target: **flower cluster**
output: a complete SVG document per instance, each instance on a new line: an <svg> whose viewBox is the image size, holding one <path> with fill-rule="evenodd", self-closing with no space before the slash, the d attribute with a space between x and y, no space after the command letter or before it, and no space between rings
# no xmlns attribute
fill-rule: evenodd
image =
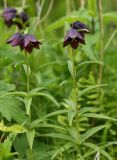
<svg viewBox="0 0 117 160"><path fill-rule="evenodd" d="M82 23L78 21L76 23L75 21L72 25L71 23L71 27L69 31L68 30L64 40L63 47L64 47L70 44L73 49L77 49L77 48L79 44L79 43L84 44L85 44L85 33L89 33L89 31L85 24Z"/></svg>
<svg viewBox="0 0 117 160"><path fill-rule="evenodd" d="M40 46L41 42L37 40L36 39L33 35L29 34L25 34L17 33L13 35L7 42L7 44L11 44L13 47L18 46L19 46L21 50L25 50L25 52L31 53L34 47L35 48L39 49L39 44Z"/></svg>
<svg viewBox="0 0 117 160"><path fill-rule="evenodd" d="M12 8L5 8L2 15L4 19L5 24L9 27L11 27L13 24L17 25L19 29L21 29L25 28L26 25L26 27L30 24L28 22L29 18L27 14L23 11L19 13L18 13L16 9Z"/></svg>

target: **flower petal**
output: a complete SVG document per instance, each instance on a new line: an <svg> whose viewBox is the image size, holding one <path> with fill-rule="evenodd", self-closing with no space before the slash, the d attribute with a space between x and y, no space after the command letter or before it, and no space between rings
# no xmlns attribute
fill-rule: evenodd
<svg viewBox="0 0 117 160"><path fill-rule="evenodd" d="M83 35L81 33L77 32L77 37L76 38L78 41L79 42L83 44L85 44L85 41Z"/></svg>
<svg viewBox="0 0 117 160"><path fill-rule="evenodd" d="M78 31L74 29L70 29L67 34L69 38L72 38L73 39L77 37L78 36L77 32Z"/></svg>
<svg viewBox="0 0 117 160"><path fill-rule="evenodd" d="M75 30L81 29L82 31L81 32L85 33L89 33L89 31L87 27L84 23L77 21L72 24L73 29L77 29Z"/></svg>
<svg viewBox="0 0 117 160"><path fill-rule="evenodd" d="M27 34L26 36L25 34L24 39L24 47L27 47L29 45L30 41Z"/></svg>
<svg viewBox="0 0 117 160"><path fill-rule="evenodd" d="M71 40L71 38L66 39L68 40L64 40L63 47L64 47L70 44Z"/></svg>
<svg viewBox="0 0 117 160"><path fill-rule="evenodd" d="M25 50L29 53L31 53L33 49L33 45L27 45L29 46L25 47Z"/></svg>
<svg viewBox="0 0 117 160"><path fill-rule="evenodd" d="M18 45L19 45L19 39L14 39L11 43L12 46L14 47Z"/></svg>
<svg viewBox="0 0 117 160"><path fill-rule="evenodd" d="M32 42L37 42L36 38L32 35L28 34L27 35L28 39Z"/></svg>
<svg viewBox="0 0 117 160"><path fill-rule="evenodd" d="M73 39L70 44L73 49L77 49L79 42L75 39Z"/></svg>
<svg viewBox="0 0 117 160"><path fill-rule="evenodd" d="M33 42L34 48L39 49L39 42L35 42L34 44Z"/></svg>
<svg viewBox="0 0 117 160"><path fill-rule="evenodd" d="M8 44L16 38L19 38L23 35L20 33L16 33L7 41L7 45Z"/></svg>

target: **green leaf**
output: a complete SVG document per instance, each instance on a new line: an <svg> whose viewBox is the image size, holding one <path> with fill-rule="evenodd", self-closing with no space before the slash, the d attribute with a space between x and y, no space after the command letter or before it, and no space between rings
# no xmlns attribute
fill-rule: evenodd
<svg viewBox="0 0 117 160"><path fill-rule="evenodd" d="M117 29L115 29L108 40L104 47L104 51L107 50L115 37L117 33Z"/></svg>
<svg viewBox="0 0 117 160"><path fill-rule="evenodd" d="M45 134L36 134L40 137L48 137L57 138L70 141L75 142L75 140L71 137L67 135L65 135L61 133L49 133Z"/></svg>
<svg viewBox="0 0 117 160"><path fill-rule="evenodd" d="M26 128L25 128L21 125L15 124L11 126L6 126L2 120L0 123L0 131L5 132L11 132L18 133L22 133L26 132Z"/></svg>
<svg viewBox="0 0 117 160"><path fill-rule="evenodd" d="M90 150L92 149L89 150L86 152L85 153L83 156L83 158L86 158L90 156L95 154L96 152L96 150Z"/></svg>
<svg viewBox="0 0 117 160"><path fill-rule="evenodd" d="M98 65L103 64L103 62L97 61L86 61L84 62L83 62L77 65L81 66L79 65L91 64L100 64Z"/></svg>
<svg viewBox="0 0 117 160"><path fill-rule="evenodd" d="M83 134L81 136L80 144L83 143L83 142L94 134L106 127L106 125L101 125L90 129Z"/></svg>
<svg viewBox="0 0 117 160"><path fill-rule="evenodd" d="M24 34L29 34L29 28L27 28L24 30Z"/></svg>
<svg viewBox="0 0 117 160"><path fill-rule="evenodd" d="M74 68L73 70L74 65L73 67L73 62L70 60L68 60L68 68L70 73L73 78L74 78Z"/></svg>
<svg viewBox="0 0 117 160"><path fill-rule="evenodd" d="M24 121L26 117L25 118L25 113L21 107L22 103L17 99L14 97L10 95L6 95L6 97L4 93L2 94L1 92L0 97L0 115L1 113L2 117L5 117L8 121L12 121L10 120L13 119L17 121L18 122L22 122Z"/></svg>
<svg viewBox="0 0 117 160"><path fill-rule="evenodd" d="M96 8L97 8L96 4L94 0L88 0L88 9L92 11L93 11L92 16L96 16Z"/></svg>
<svg viewBox="0 0 117 160"><path fill-rule="evenodd" d="M92 48L93 43L92 45L91 41L92 43L91 39L92 40L91 38L93 38L89 36L87 37L86 38L86 44L88 44L83 46L84 54L86 54L86 55L89 59L93 61L97 61L97 57L96 57Z"/></svg>
<svg viewBox="0 0 117 160"><path fill-rule="evenodd" d="M100 119L104 119L113 121L117 121L117 119L103 115L103 114L89 113L85 113L84 116L87 117L96 118Z"/></svg>
<svg viewBox="0 0 117 160"><path fill-rule="evenodd" d="M7 137L2 144L1 142L0 145L0 156L1 160L10 158L11 157L14 155L15 155L19 154L15 152L13 154L11 151L12 144L16 136L16 134L10 133L8 137L7 135Z"/></svg>
<svg viewBox="0 0 117 160"><path fill-rule="evenodd" d="M51 158L51 160L52 160L58 155L62 152L65 152L70 148L74 146L74 143L69 143L71 142L67 143L60 148L56 150L56 151Z"/></svg>
<svg viewBox="0 0 117 160"><path fill-rule="evenodd" d="M12 47L11 49L8 45L3 44L3 46L0 46L0 56L1 56L3 57L1 58L6 57L11 60L11 61L15 59L16 56L15 51ZM11 55L11 53L12 53L12 54Z"/></svg>
<svg viewBox="0 0 117 160"><path fill-rule="evenodd" d="M24 101L26 110L26 114L29 115L30 115L30 109L32 102L32 97L25 97Z"/></svg>
<svg viewBox="0 0 117 160"><path fill-rule="evenodd" d="M39 88L35 88L30 91L30 94L36 93L40 91L46 89L43 87L37 87Z"/></svg>
<svg viewBox="0 0 117 160"><path fill-rule="evenodd" d="M46 97L52 101L55 105L59 107L59 104L55 98L51 95L46 93L39 92L37 93L31 93L32 98L34 96L41 96Z"/></svg>
<svg viewBox="0 0 117 160"><path fill-rule="evenodd" d="M68 117L69 125L72 126L72 123L74 118L76 114L77 113L73 110L68 110Z"/></svg>
<svg viewBox="0 0 117 160"><path fill-rule="evenodd" d="M5 91L3 92L7 91L5 92L13 91L15 89L15 85L14 84L6 83L5 82L1 80L0 83L0 91Z"/></svg>
<svg viewBox="0 0 117 160"><path fill-rule="evenodd" d="M69 134L70 132L71 138L72 136L74 140L77 144L80 140L80 139L77 129L74 127L70 127L69 129L68 127Z"/></svg>
<svg viewBox="0 0 117 160"><path fill-rule="evenodd" d="M69 29L71 28L69 23L65 22L65 31L71 30Z"/></svg>
<svg viewBox="0 0 117 160"><path fill-rule="evenodd" d="M69 83L69 81L67 80L65 80L60 83L60 87L65 85Z"/></svg>
<svg viewBox="0 0 117 160"><path fill-rule="evenodd" d="M103 15L103 19L105 22L109 23L113 21L113 22L117 22L117 12L107 12L109 13L104 13Z"/></svg>
<svg viewBox="0 0 117 160"><path fill-rule="evenodd" d="M96 152L100 152L100 146L98 146L92 143L88 142L85 142L82 144L86 147L88 147L92 149L90 150L83 155L84 159L85 158L95 153Z"/></svg>
<svg viewBox="0 0 117 160"><path fill-rule="evenodd" d="M32 121L31 126L31 128L34 128L35 127L40 123L44 121L46 120L44 119L46 119L53 116L66 113L69 111L67 110L58 110L60 111L56 111L48 114L41 118L34 121Z"/></svg>
<svg viewBox="0 0 117 160"><path fill-rule="evenodd" d="M65 103L63 102L62 104L67 108L71 110L75 110L76 109L75 106L75 102L73 100L69 99L65 99Z"/></svg>
<svg viewBox="0 0 117 160"><path fill-rule="evenodd" d="M79 115L81 115L87 112L92 112L97 111L97 109L93 107L83 107L85 108L81 108L79 111Z"/></svg>
<svg viewBox="0 0 117 160"><path fill-rule="evenodd" d="M107 152L102 149L103 146L98 146L94 144L87 142L86 142L82 144L84 144L84 145L89 147L93 149L94 150L95 150L100 153L109 160L112 160L112 158ZM86 155L83 156L86 157Z"/></svg>
<svg viewBox="0 0 117 160"><path fill-rule="evenodd" d="M32 149L33 145L33 143L35 135L35 130L34 129L32 130L28 130L26 133L29 145L30 149Z"/></svg>
<svg viewBox="0 0 117 160"><path fill-rule="evenodd" d="M18 66L23 66L21 65L25 63L22 59L22 61L19 61L15 63L15 68L20 67Z"/></svg>
<svg viewBox="0 0 117 160"><path fill-rule="evenodd" d="M91 86L87 88L80 92L79 93L78 97L81 97L82 96L86 93L93 89L95 89L101 87L107 86L107 84L103 84L101 85L97 85Z"/></svg>
<svg viewBox="0 0 117 160"><path fill-rule="evenodd" d="M40 127L38 128L42 127L51 128L62 130L66 130L66 129L60 126L52 124L46 123L43 124L43 123L40 124L35 127Z"/></svg>
<svg viewBox="0 0 117 160"><path fill-rule="evenodd" d="M102 149L101 150L101 154L109 160L113 160L113 159L107 152Z"/></svg>
<svg viewBox="0 0 117 160"><path fill-rule="evenodd" d="M70 23L71 23L78 20L79 21L88 21L86 20L90 19L89 13L91 12L89 11L79 10L79 12L75 12L71 15L64 17L61 18L49 25L46 29L46 31L52 31L61 27L64 26L65 22Z"/></svg>
<svg viewBox="0 0 117 160"><path fill-rule="evenodd" d="M22 91L17 91L15 92L0 92L0 98L2 98L6 96L18 96L27 97L27 93Z"/></svg>
<svg viewBox="0 0 117 160"><path fill-rule="evenodd" d="M27 70L29 67L29 75L31 72L30 66L29 65L27 69L27 65L25 64L23 64L23 66L26 76L28 71Z"/></svg>

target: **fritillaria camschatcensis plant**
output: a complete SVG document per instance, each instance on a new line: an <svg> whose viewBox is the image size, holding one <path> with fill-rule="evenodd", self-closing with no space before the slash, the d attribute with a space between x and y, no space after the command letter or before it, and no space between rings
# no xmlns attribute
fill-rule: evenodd
<svg viewBox="0 0 117 160"><path fill-rule="evenodd" d="M33 35L29 34L15 33L9 40L8 38L7 44L11 44L12 48L13 47L19 46L22 52L23 51L24 51L26 59L26 66L27 70L26 68L27 82L27 98L26 102L28 102L28 100L31 104L32 98L30 100L30 97L28 97L30 93L28 92L30 92L30 88L28 87L30 87L29 82L30 84L29 78L30 80L30 67L28 61L28 55L31 54L34 48L39 49L40 47L41 42L36 39ZM26 108L26 112L29 117L29 120L31 124L31 110L29 106L27 105L30 103L25 103L27 104ZM31 146L29 142L30 150L30 159L32 160L32 144ZM30 132L29 135L29 137L31 132L34 135L35 134L35 130L30 130L32 131L28 131ZM27 136L28 138L28 135Z"/></svg>
<svg viewBox="0 0 117 160"><path fill-rule="evenodd" d="M63 43L63 47L67 47L66 46L70 45L70 65L69 69L71 66L72 74L71 72L72 80L73 87L72 92L72 101L73 101L76 115L75 120L76 127L78 135L79 138L80 136L79 127L79 123L78 106L78 93L77 78L77 74L75 62L75 55L74 51L78 48L79 44L83 44L84 45L86 44L85 39L85 34L88 33L89 33L89 31L86 25L78 21L70 25L70 29L67 32L65 36L64 42ZM68 64L69 66L69 63ZM79 148L78 149L79 151Z"/></svg>

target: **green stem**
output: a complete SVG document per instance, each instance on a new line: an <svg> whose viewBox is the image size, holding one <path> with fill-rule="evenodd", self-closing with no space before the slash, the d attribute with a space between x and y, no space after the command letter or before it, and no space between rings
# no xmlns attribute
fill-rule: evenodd
<svg viewBox="0 0 117 160"><path fill-rule="evenodd" d="M27 71L26 69L27 72L26 74L27 76L27 92L29 95L30 88L29 90L30 80L30 69L28 61L28 54L25 50L26 60ZM32 150L33 149L29 148L29 157L30 155L29 160L33 160L32 155ZM31 109L29 113L29 119L31 123Z"/></svg>
<svg viewBox="0 0 117 160"><path fill-rule="evenodd" d="M104 47L104 51L107 49L113 39L117 33L117 29L115 30L114 30L110 37L108 41Z"/></svg>
<svg viewBox="0 0 117 160"><path fill-rule="evenodd" d="M29 150L30 157L29 160L33 160L32 151L31 147Z"/></svg>
<svg viewBox="0 0 117 160"><path fill-rule="evenodd" d="M30 77L30 68L28 62L28 54L29 53L25 52L26 56L26 61L27 71L26 76L27 74L27 93L29 93L29 89Z"/></svg>
<svg viewBox="0 0 117 160"><path fill-rule="evenodd" d="M76 112L78 112L77 101L78 96L77 85L76 72L75 59L75 55L72 49L72 55L71 53L72 60L71 58L73 65L73 78L72 76L73 80L73 87L74 99Z"/></svg>
<svg viewBox="0 0 117 160"><path fill-rule="evenodd" d="M24 9L25 8L26 0L22 0L22 8Z"/></svg>
<svg viewBox="0 0 117 160"><path fill-rule="evenodd" d="M72 56L71 54L73 66L73 78L72 76L73 80L73 84L74 96L75 107L77 110L77 84L76 73L75 60L75 56L73 52L73 49L72 52Z"/></svg>
<svg viewBox="0 0 117 160"><path fill-rule="evenodd" d="M48 9L43 18L41 18L41 13L42 13L45 1L46 0L43 0L41 4L40 3L37 5L41 6L41 10L39 6L38 8L37 19L35 26L35 28L33 32L35 33L38 28L38 25L42 34L43 33L43 29L42 28L41 23L44 22L49 15L52 9L54 2L54 0L52 0L50 1Z"/></svg>
<svg viewBox="0 0 117 160"><path fill-rule="evenodd" d="M70 0L66 0L66 15L69 15L71 11L71 1Z"/></svg>
<svg viewBox="0 0 117 160"><path fill-rule="evenodd" d="M75 103L76 117L76 127L78 134L78 140L80 138L79 127L79 121L78 108L78 99L77 101L78 97L78 92L77 81L76 72L75 59L75 55L72 49L71 54L71 58L73 65L73 77L72 75L73 83L73 93L74 97L73 98ZM79 145L78 147L78 152L79 150Z"/></svg>
<svg viewBox="0 0 117 160"><path fill-rule="evenodd" d="M103 62L104 58L104 30L103 17L102 4L102 0L98 0L98 6L99 16L100 30L100 47L101 45L100 52L100 61ZM101 64L100 63L99 74L99 84L103 83L102 82L103 69L103 65Z"/></svg>
<svg viewBox="0 0 117 160"><path fill-rule="evenodd" d="M84 8L85 4L85 0L80 0L81 8Z"/></svg>
<svg viewBox="0 0 117 160"><path fill-rule="evenodd" d="M4 0L4 8L7 8L7 0Z"/></svg>

